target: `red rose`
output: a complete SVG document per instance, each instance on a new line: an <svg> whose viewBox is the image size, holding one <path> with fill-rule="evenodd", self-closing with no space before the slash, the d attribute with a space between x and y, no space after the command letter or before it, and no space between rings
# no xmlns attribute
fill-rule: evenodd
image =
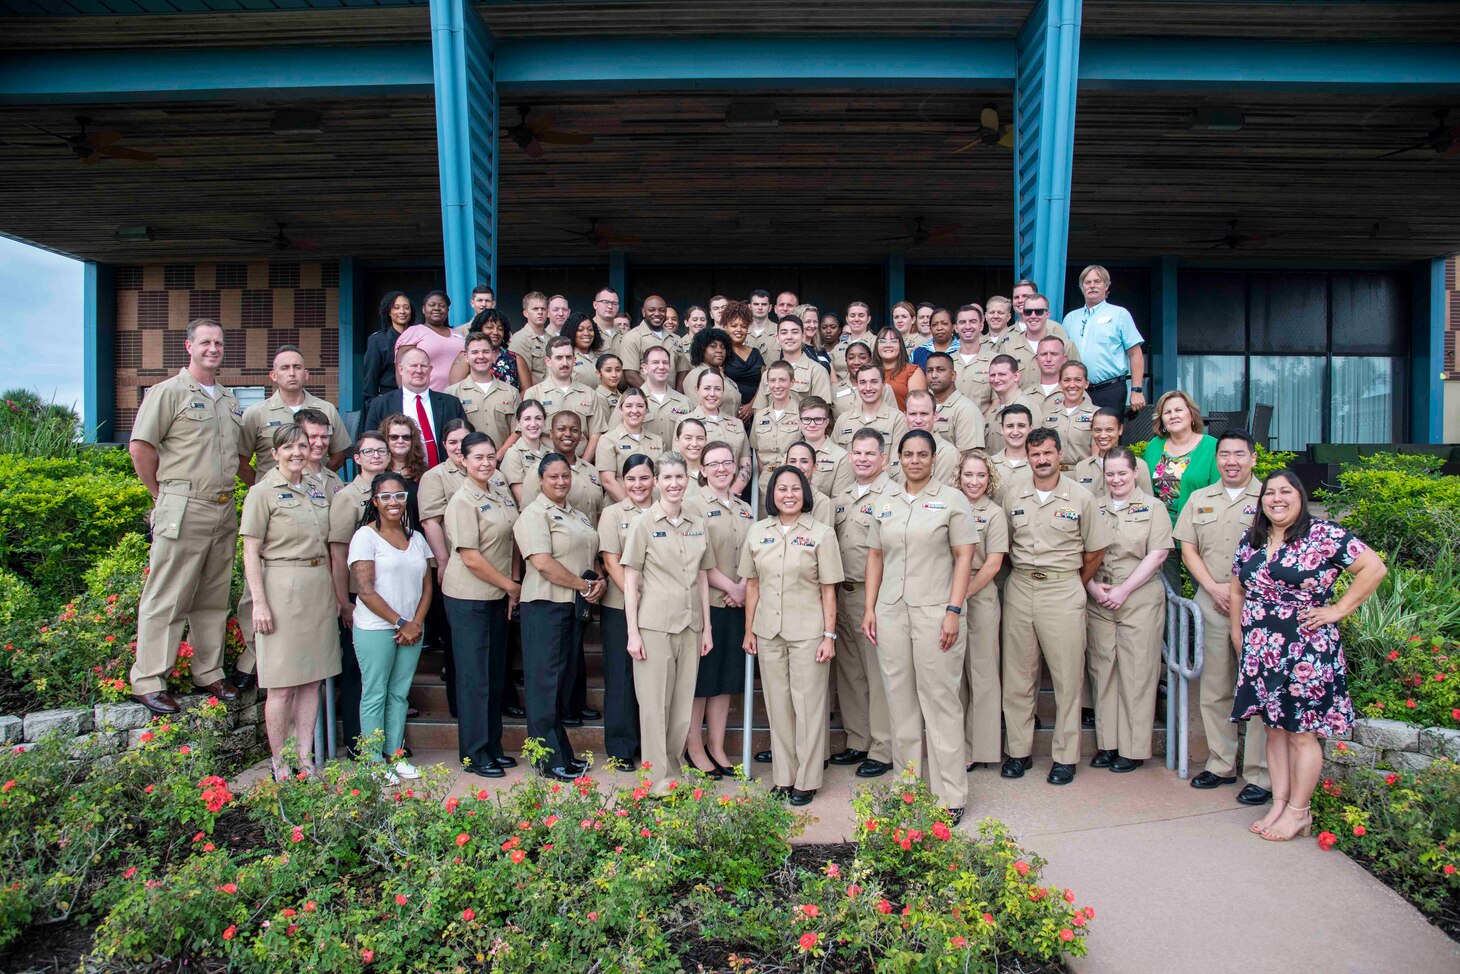
<svg viewBox="0 0 1460 974"><path fill-rule="evenodd" d="M890 915L893 911L892 904L885 898L879 901L878 906L879 912L885 915Z"/></svg>
<svg viewBox="0 0 1460 974"><path fill-rule="evenodd" d="M396 894L395 901L399 906L405 906L408 901L408 897L403 894Z"/></svg>
<svg viewBox="0 0 1460 974"><path fill-rule="evenodd" d="M814 904L803 904L798 908L806 917L814 918L819 915L819 907Z"/></svg>
<svg viewBox="0 0 1460 974"><path fill-rule="evenodd" d="M461 915L463 920L470 923L475 917L474 909L466 908Z"/></svg>
<svg viewBox="0 0 1460 974"><path fill-rule="evenodd" d="M1407 708L1411 709L1415 709L1418 705L1416 701L1412 698L1407 698L1405 704Z"/></svg>
<svg viewBox="0 0 1460 974"><path fill-rule="evenodd" d="M525 851L519 849L513 851L510 856L511 860L514 864L520 864L525 857Z"/></svg>
<svg viewBox="0 0 1460 974"><path fill-rule="evenodd" d="M1367 834L1366 828L1362 825L1357 825L1353 827L1353 834L1356 836L1361 837Z"/></svg>
<svg viewBox="0 0 1460 974"><path fill-rule="evenodd" d="M223 932L222 936L224 940L232 940L237 931L237 925L231 925Z"/></svg>
<svg viewBox="0 0 1460 974"><path fill-rule="evenodd" d="M904 793L902 796L903 801L907 804L913 804L916 796L912 793Z"/></svg>
<svg viewBox="0 0 1460 974"><path fill-rule="evenodd" d="M1030 868L1028 864L1021 860L1014 863L1014 867L1020 876L1026 876L1028 873Z"/></svg>
<svg viewBox="0 0 1460 974"><path fill-rule="evenodd" d="M1320 833L1317 840L1319 845L1323 850L1328 851L1333 847L1337 840L1337 836L1330 832L1325 831Z"/></svg>
<svg viewBox="0 0 1460 974"><path fill-rule="evenodd" d="M1456 867L1452 864L1445 864L1442 868L1444 875L1448 876L1453 875L1456 871Z"/></svg>
<svg viewBox="0 0 1460 974"><path fill-rule="evenodd" d="M361 950L361 958L364 963L368 964L372 962L374 957L374 953L372 949L365 948Z"/></svg>
<svg viewBox="0 0 1460 974"><path fill-rule="evenodd" d="M954 936L950 941L951 946L956 949L963 949L966 947L967 943L966 939L961 936Z"/></svg>
<svg viewBox="0 0 1460 974"><path fill-rule="evenodd" d="M1398 774L1391 773L1386 776L1386 785L1394 785L1398 780Z"/></svg>
<svg viewBox="0 0 1460 974"><path fill-rule="evenodd" d="M804 933L799 940L799 946L802 951L809 951L816 947L821 936L817 933Z"/></svg>
<svg viewBox="0 0 1460 974"><path fill-rule="evenodd" d="M461 833L456 837L455 841L458 846L464 846L471 839L467 833Z"/></svg>
<svg viewBox="0 0 1460 974"><path fill-rule="evenodd" d="M1068 928L1065 928L1060 931L1059 936L1062 941L1068 942L1074 940L1074 934L1072 930Z"/></svg>

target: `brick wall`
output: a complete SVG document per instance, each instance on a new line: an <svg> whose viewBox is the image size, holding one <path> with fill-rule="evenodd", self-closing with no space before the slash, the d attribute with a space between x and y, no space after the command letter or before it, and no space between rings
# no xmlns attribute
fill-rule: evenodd
<svg viewBox="0 0 1460 974"><path fill-rule="evenodd" d="M311 373L309 392L336 403L338 396L338 264L334 262L275 262L263 260L237 263L153 264L116 267L116 425L119 440L129 434L144 389L178 372L188 361L184 344L186 323L199 317L218 319L225 329L226 350L222 381L226 386L267 386L273 351L281 344L299 345Z"/></svg>

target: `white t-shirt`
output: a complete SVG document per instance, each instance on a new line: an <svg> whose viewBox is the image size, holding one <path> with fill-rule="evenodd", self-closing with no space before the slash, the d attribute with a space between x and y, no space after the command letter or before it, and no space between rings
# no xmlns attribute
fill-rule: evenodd
<svg viewBox="0 0 1460 974"><path fill-rule="evenodd" d="M1236 488L1224 488L1229 496L1230 500L1234 501L1246 491L1246 486Z"/></svg>
<svg viewBox="0 0 1460 974"><path fill-rule="evenodd" d="M423 532L413 531L407 550L402 551L394 547L369 525L357 529L349 545L348 562L352 570L355 562L374 561L374 586L376 591L392 609L408 620L414 616L422 594L425 575L431 553ZM369 609L363 599L358 599L354 609L353 624L363 630L395 630L395 619L382 619Z"/></svg>

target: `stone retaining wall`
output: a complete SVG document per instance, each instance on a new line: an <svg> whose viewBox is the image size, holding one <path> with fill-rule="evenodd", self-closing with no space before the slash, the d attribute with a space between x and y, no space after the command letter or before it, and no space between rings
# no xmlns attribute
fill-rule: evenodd
<svg viewBox="0 0 1460 974"><path fill-rule="evenodd" d="M1436 728L1423 728L1397 720L1363 718L1356 721L1350 734L1324 741L1324 775L1331 777L1343 777L1355 769L1381 768L1398 771L1418 771L1426 769L1437 760L1460 761L1460 730Z"/></svg>
<svg viewBox="0 0 1460 974"><path fill-rule="evenodd" d="M76 756L104 757L135 748L155 716L147 707L133 702L97 704L93 707L59 709L35 712L22 716L0 716L0 746L26 748L47 737L57 735L73 741L72 754ZM224 720L228 732L225 741L244 752L253 750L258 743L265 740L264 705L256 690L250 690L228 704ZM184 713L204 702L206 694L189 694L175 697Z"/></svg>

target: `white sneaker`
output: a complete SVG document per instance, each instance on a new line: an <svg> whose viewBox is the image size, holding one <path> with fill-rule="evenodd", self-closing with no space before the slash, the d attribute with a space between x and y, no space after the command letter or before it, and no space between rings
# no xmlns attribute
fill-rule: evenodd
<svg viewBox="0 0 1460 974"><path fill-rule="evenodd" d="M421 776L419 770L413 765L406 761L400 761L395 764L394 769L395 773L402 779L417 779Z"/></svg>
<svg viewBox="0 0 1460 974"><path fill-rule="evenodd" d="M387 784L392 786L399 785L400 779L395 772L386 766L381 765L373 772L383 779Z"/></svg>

